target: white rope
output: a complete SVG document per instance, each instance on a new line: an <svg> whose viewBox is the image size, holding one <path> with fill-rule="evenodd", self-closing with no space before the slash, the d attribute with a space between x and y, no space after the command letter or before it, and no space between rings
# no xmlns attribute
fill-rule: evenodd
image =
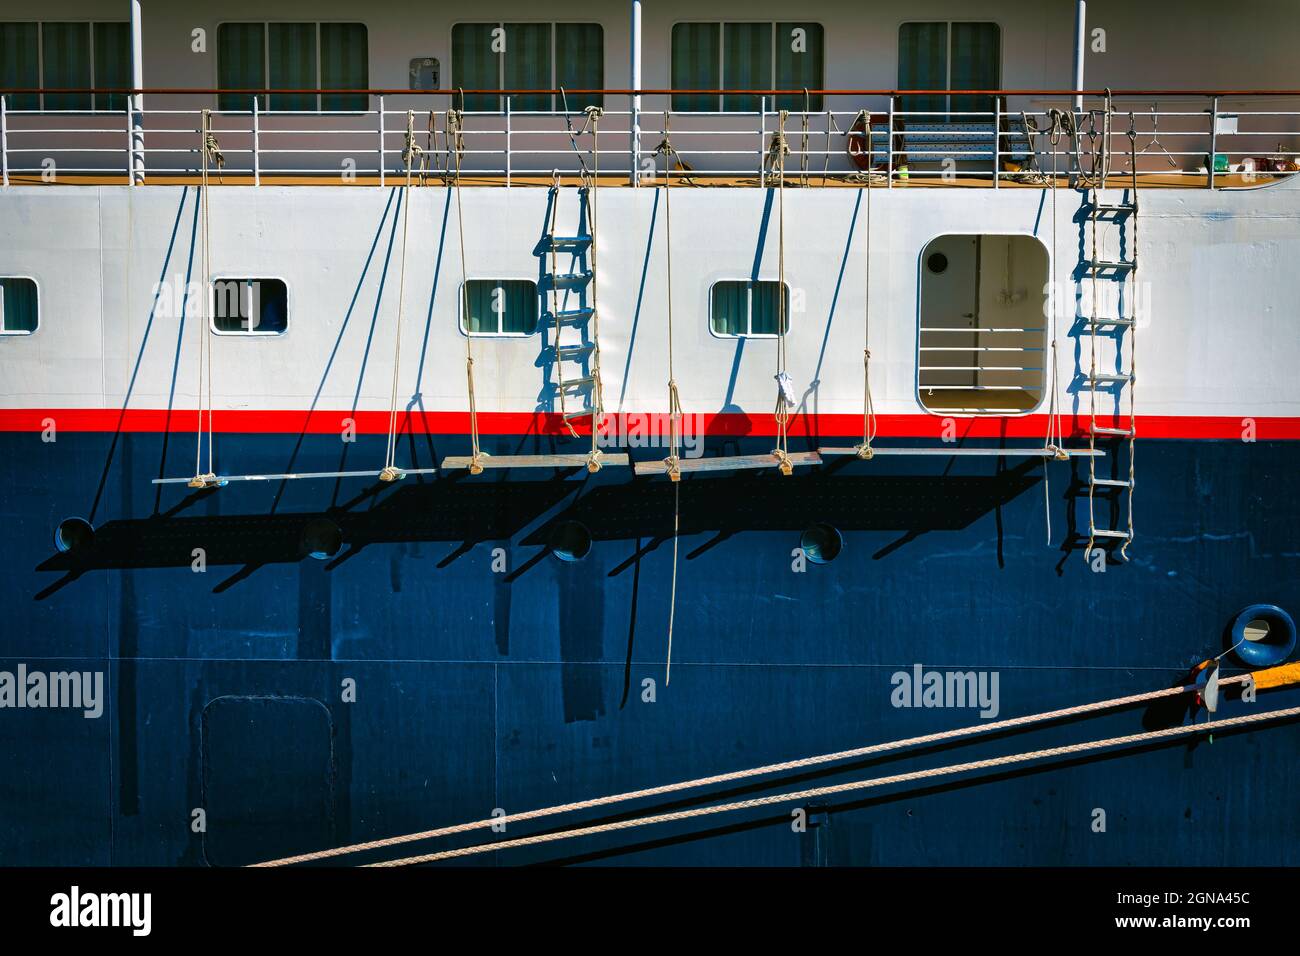
<svg viewBox="0 0 1300 956"><path fill-rule="evenodd" d="M777 445L772 454L777 459L781 473L788 476L794 472L788 449L788 427L793 405L787 365L786 327L788 320L786 313L786 301L784 223L785 159L790 152L785 132L788 111L782 109L779 114L778 129L773 135L768 157L772 172L778 179L778 316L776 362L777 395L774 414L777 436Z"/></svg>
<svg viewBox="0 0 1300 956"><path fill-rule="evenodd" d="M392 867L422 864L501 850L617 831L829 796L874 788L1026 763L1039 760L1118 747L1123 747L1195 734L1204 734L1230 728L1300 716L1300 706L1197 724L1185 725L1126 736L1109 738L939 767L813 788L722 804L636 818L436 852L366 865L370 867Z"/></svg>
<svg viewBox="0 0 1300 956"><path fill-rule="evenodd" d="M1128 706L1197 691L1196 684L1172 687L986 723L980 723L914 737L878 743L852 749L775 763L601 797L402 835L268 861L257 865L267 867L308 862L478 830L505 823L515 823L740 780L921 746L1000 732ZM1300 681L1300 664L1223 678L1220 687L1252 680L1261 689L1283 686Z"/></svg>
<svg viewBox="0 0 1300 956"><path fill-rule="evenodd" d="M471 331L469 325L468 287L464 230L464 222L461 192L461 169L463 153L463 111L448 108L446 121L447 161L449 169L452 173L457 212L458 235L462 276L460 303L465 329L467 387L471 446L471 454L468 470L471 475L482 474L484 467L481 460L484 454L481 450L477 416L477 404L474 377L474 362ZM460 96L463 109L464 94L462 89Z"/></svg>
<svg viewBox="0 0 1300 956"><path fill-rule="evenodd" d="M408 110L405 146L402 154L405 166L405 180L402 192L402 244L399 265L399 292L396 322L392 380L385 464L378 476L381 481L392 482L402 477L402 472L395 466L398 426L398 392L401 358L401 345L404 314L404 293L407 256L410 198L413 170L416 158L422 151L415 142L413 110Z"/></svg>
<svg viewBox="0 0 1300 956"><path fill-rule="evenodd" d="M874 457L872 442L876 434L877 426L870 384L870 295L871 267L871 237L872 175L868 174L865 179L864 188L866 192L865 226L864 235L864 347L863 351L864 373L863 418L863 440L856 448L857 458L868 460ZM868 138L870 134L870 125L868 121L867 128Z"/></svg>
<svg viewBox="0 0 1300 956"><path fill-rule="evenodd" d="M665 157L665 242L668 360L669 380L668 384L670 445L669 454L665 461L668 476L674 487L673 545L665 677L665 687L670 684L679 556L680 510L680 433L682 410L674 369L671 215L670 199L672 170L671 163L676 151L670 141L670 114L666 109L664 119L664 138L657 150Z"/></svg>
<svg viewBox="0 0 1300 956"><path fill-rule="evenodd" d="M214 468L213 444L212 353L213 344L210 340L211 301L214 295L211 282L210 256L209 177L211 163L215 162L219 170L224 166L224 159L211 128L211 111L206 109L201 112L201 171L199 197L201 214L202 244L201 263L203 290L200 300L197 398L198 402L198 419L196 437L196 457L195 474L186 485L191 488L210 488L218 484ZM207 433L207 461L205 470L203 462L203 435L205 375L206 379Z"/></svg>

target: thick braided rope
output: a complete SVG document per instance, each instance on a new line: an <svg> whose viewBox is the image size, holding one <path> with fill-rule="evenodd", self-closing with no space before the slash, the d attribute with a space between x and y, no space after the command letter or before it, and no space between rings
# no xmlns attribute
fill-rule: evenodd
<svg viewBox="0 0 1300 956"><path fill-rule="evenodd" d="M637 818L432 853L366 865L370 867L395 867L433 862L511 848L609 832L815 798L902 783L1025 763L1037 760L1196 734L1203 734L1233 727L1300 716L1300 707L1245 716L1057 747L911 772L761 797L735 802Z"/></svg>
<svg viewBox="0 0 1300 956"><path fill-rule="evenodd" d="M1188 693L1196 689L1195 685L1182 685L1060 709L968 726L836 752L791 760L628 792L552 806L499 817L459 824L268 861L255 866L268 867L308 862L483 829L502 823L514 823L739 780L780 772L792 771L834 762L996 732L1118 708ZM1260 689L1300 681L1300 664L1225 678L1220 681L1220 687L1257 678ZM1264 674L1272 675L1272 680L1265 680Z"/></svg>

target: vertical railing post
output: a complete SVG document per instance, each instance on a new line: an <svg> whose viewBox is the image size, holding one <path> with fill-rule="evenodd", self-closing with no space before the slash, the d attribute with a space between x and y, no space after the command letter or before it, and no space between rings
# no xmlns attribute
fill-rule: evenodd
<svg viewBox="0 0 1300 956"><path fill-rule="evenodd" d="M895 114L895 96L891 94L889 98L889 104L886 151L887 157L887 188L892 188L894 177L894 136ZM870 112L868 110L867 130L868 142L870 142L871 133Z"/></svg>
<svg viewBox="0 0 1300 956"><path fill-rule="evenodd" d="M761 96L760 101L760 137L758 149L758 170L760 187L766 187L765 172L765 149L766 127L766 96Z"/></svg>
<svg viewBox="0 0 1300 956"><path fill-rule="evenodd" d="M506 187L510 189L512 176L512 97L508 94L505 98L505 125Z"/></svg>
<svg viewBox="0 0 1300 956"><path fill-rule="evenodd" d="M378 97L378 147L379 185L385 187L385 147L384 134L385 130L384 109L384 97L381 93Z"/></svg>
<svg viewBox="0 0 1300 956"><path fill-rule="evenodd" d="M0 95L0 180L3 186L9 186L9 167L7 147L7 111L6 98Z"/></svg>
<svg viewBox="0 0 1300 956"><path fill-rule="evenodd" d="M135 185L134 177L135 159L134 118L134 111L132 107L132 98L128 96L125 104L124 115L126 123L127 148L126 152L127 158L125 174L128 185Z"/></svg>
<svg viewBox="0 0 1300 956"><path fill-rule="evenodd" d="M641 0L631 0L630 21L630 87L633 92L629 103L630 137L630 169L631 185L640 186L641 137L640 113L641 109L641 98L638 92L641 88L642 79L641 56ZM671 98L667 106L671 109Z"/></svg>
<svg viewBox="0 0 1300 956"><path fill-rule="evenodd" d="M999 188L1000 173L1000 163L1002 150L1001 125L1003 112L1002 105L1002 100L1001 96L994 96L994 136L993 141L994 145L993 168L993 189Z"/></svg>
<svg viewBox="0 0 1300 956"><path fill-rule="evenodd" d="M254 186L260 186L260 113L258 97L254 96L252 100L252 146L253 166Z"/></svg>
<svg viewBox="0 0 1300 956"><path fill-rule="evenodd" d="M1212 103L1210 133L1210 148L1207 167L1208 174L1207 178L1208 188L1212 190L1215 188L1215 169L1217 157L1217 133L1219 109L1219 96L1213 96Z"/></svg>
<svg viewBox="0 0 1300 956"><path fill-rule="evenodd" d="M143 121L144 107L143 94L139 91L143 89L142 18L140 0L131 0L130 13L132 85L134 92L128 96L128 114L131 118L132 138L130 157L132 163L128 176L132 185L143 184L145 175L145 154Z"/></svg>

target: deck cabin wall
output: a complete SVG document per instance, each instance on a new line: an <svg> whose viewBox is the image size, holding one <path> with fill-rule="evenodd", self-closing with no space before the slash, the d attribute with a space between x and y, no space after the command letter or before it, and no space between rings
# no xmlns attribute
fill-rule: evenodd
<svg viewBox="0 0 1300 956"><path fill-rule="evenodd" d="M406 89L410 59L432 55L439 60L441 89L454 86L450 33L456 21L558 20L601 23L604 33L604 86L619 89L629 85L629 4L625 1L550 5L541 18L537 4L508 0L469 10L459 4L376 2L359 9L343 0L284 0L269 17L266 5L248 0L180 5L144 0L143 9L144 80L147 87L204 89L217 86L216 30L222 22L252 20L365 22L368 33L370 87ZM810 19L825 26L825 87L830 88L891 88L898 85L898 28L905 20L993 20L1001 30L1001 87L1009 89L1063 89L1071 87L1074 3L1064 0L1028 6L1014 0L991 0L975 5L954 0L930 0L907 5L822 1L791 8L771 1L701 7L685 0L651 0L643 4L643 86L658 89L671 85L670 37L674 23L690 20ZM1300 6L1281 0L1252 3L1248 17L1201 0L1178 5L1177 13L1154 19L1144 9L1114 0L1094 0L1088 5L1089 29L1104 29L1105 51L1087 56L1086 86L1135 89L1284 89L1296 86L1292 47L1300 29ZM262 148L336 149L348 154L359 169L378 168L374 115L344 115L323 121L331 129L357 130L349 136L265 136ZM755 116L675 118L679 147L687 155L734 146L738 137L689 136L689 128L754 130L754 156L735 161L757 172L761 141ZM128 3L64 0L39 12L8 2L0 5L0 20L126 19ZM1167 117L1160 125L1164 145L1176 152L1182 169L1197 169L1209 144L1205 136L1178 137L1178 131L1208 128L1205 116ZM218 117L232 171L251 170L249 116ZM472 118L472 147L492 153L467 159L468 168L496 168L506 137L482 131L504 127L500 119ZM330 172L340 169L343 153L264 154L262 168ZM556 119L515 117L514 129L547 128L552 137L515 136L513 149L562 150L568 141ZM608 116L605 169L627 168L627 116ZM157 96L146 98L146 109L198 109L217 105L210 95ZM646 150L658 143L665 97L647 96L643 100ZM848 169L840 137L825 137L826 120L819 116L811 149L832 153L832 169ZM1226 148L1267 155L1280 144L1295 150L1296 136L1242 138ZM1219 109L1300 110L1300 100L1223 100ZM387 110L446 108L446 97L386 96ZM1203 97L1161 97L1160 109L1199 115L1212 105ZM385 165L391 172L400 166L402 117L390 117ZM830 97L825 107L850 113L864 107L885 109L884 98ZM310 115L266 119L267 128L322 129L322 118ZM1242 127L1295 134L1300 117L1279 115ZM1010 97L1008 109L1037 111L1066 104L1058 98ZM514 170L549 169L567 162L560 153L514 161ZM168 168L195 160L181 151L149 156L150 168ZM153 134L148 145L188 149L194 136ZM150 116L146 128L182 127L178 117ZM65 154L68 168L105 161L105 157ZM1120 110L1147 111L1151 97L1119 101ZM206 30L207 52L192 51L194 30ZM625 97L607 98L610 114L629 108ZM39 124L34 117L13 117L10 128ZM104 129L122 126L119 117L102 117ZM52 135L45 143L67 147L71 139ZM1144 161L1154 171L1165 160L1157 154ZM696 157L697 166L717 167L716 160Z"/></svg>

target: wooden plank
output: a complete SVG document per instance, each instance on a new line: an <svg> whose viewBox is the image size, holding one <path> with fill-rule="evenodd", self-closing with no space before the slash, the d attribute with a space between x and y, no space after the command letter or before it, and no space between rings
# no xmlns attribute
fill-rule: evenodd
<svg viewBox="0 0 1300 956"><path fill-rule="evenodd" d="M768 454L760 455L732 456L680 459L679 468L682 473L699 472L716 472L743 469L752 469L777 468L779 463L775 456ZM635 463L634 469L636 474L666 474L668 469L664 460L652 460ZM790 463L795 466L817 465L821 463L821 457L815 452L795 452L789 454Z"/></svg>
<svg viewBox="0 0 1300 956"><path fill-rule="evenodd" d="M1054 457L1054 452L1041 448L987 448L876 447L872 449L874 456L976 456L999 457ZM822 447L818 449L820 454L834 456L857 456L858 452L857 446L851 447ZM1101 450L1077 449L1064 449L1066 456L1104 457L1105 453Z"/></svg>
<svg viewBox="0 0 1300 956"><path fill-rule="evenodd" d="M586 467L590 458L589 453L577 454L525 455L502 456L482 455L478 462L486 469L521 468L563 468ZM443 469L467 469L471 462L471 456L449 456L443 460ZM625 454L602 454L599 460L601 466L627 466L630 458Z"/></svg>
<svg viewBox="0 0 1300 956"><path fill-rule="evenodd" d="M238 481L270 481L315 479L376 478L380 475L380 471L336 471L330 472L261 474L231 475L216 476L217 485ZM156 485L187 484L193 479L190 477L153 479L151 483ZM399 469L401 477L417 474L436 474L438 469L425 468L421 469Z"/></svg>

